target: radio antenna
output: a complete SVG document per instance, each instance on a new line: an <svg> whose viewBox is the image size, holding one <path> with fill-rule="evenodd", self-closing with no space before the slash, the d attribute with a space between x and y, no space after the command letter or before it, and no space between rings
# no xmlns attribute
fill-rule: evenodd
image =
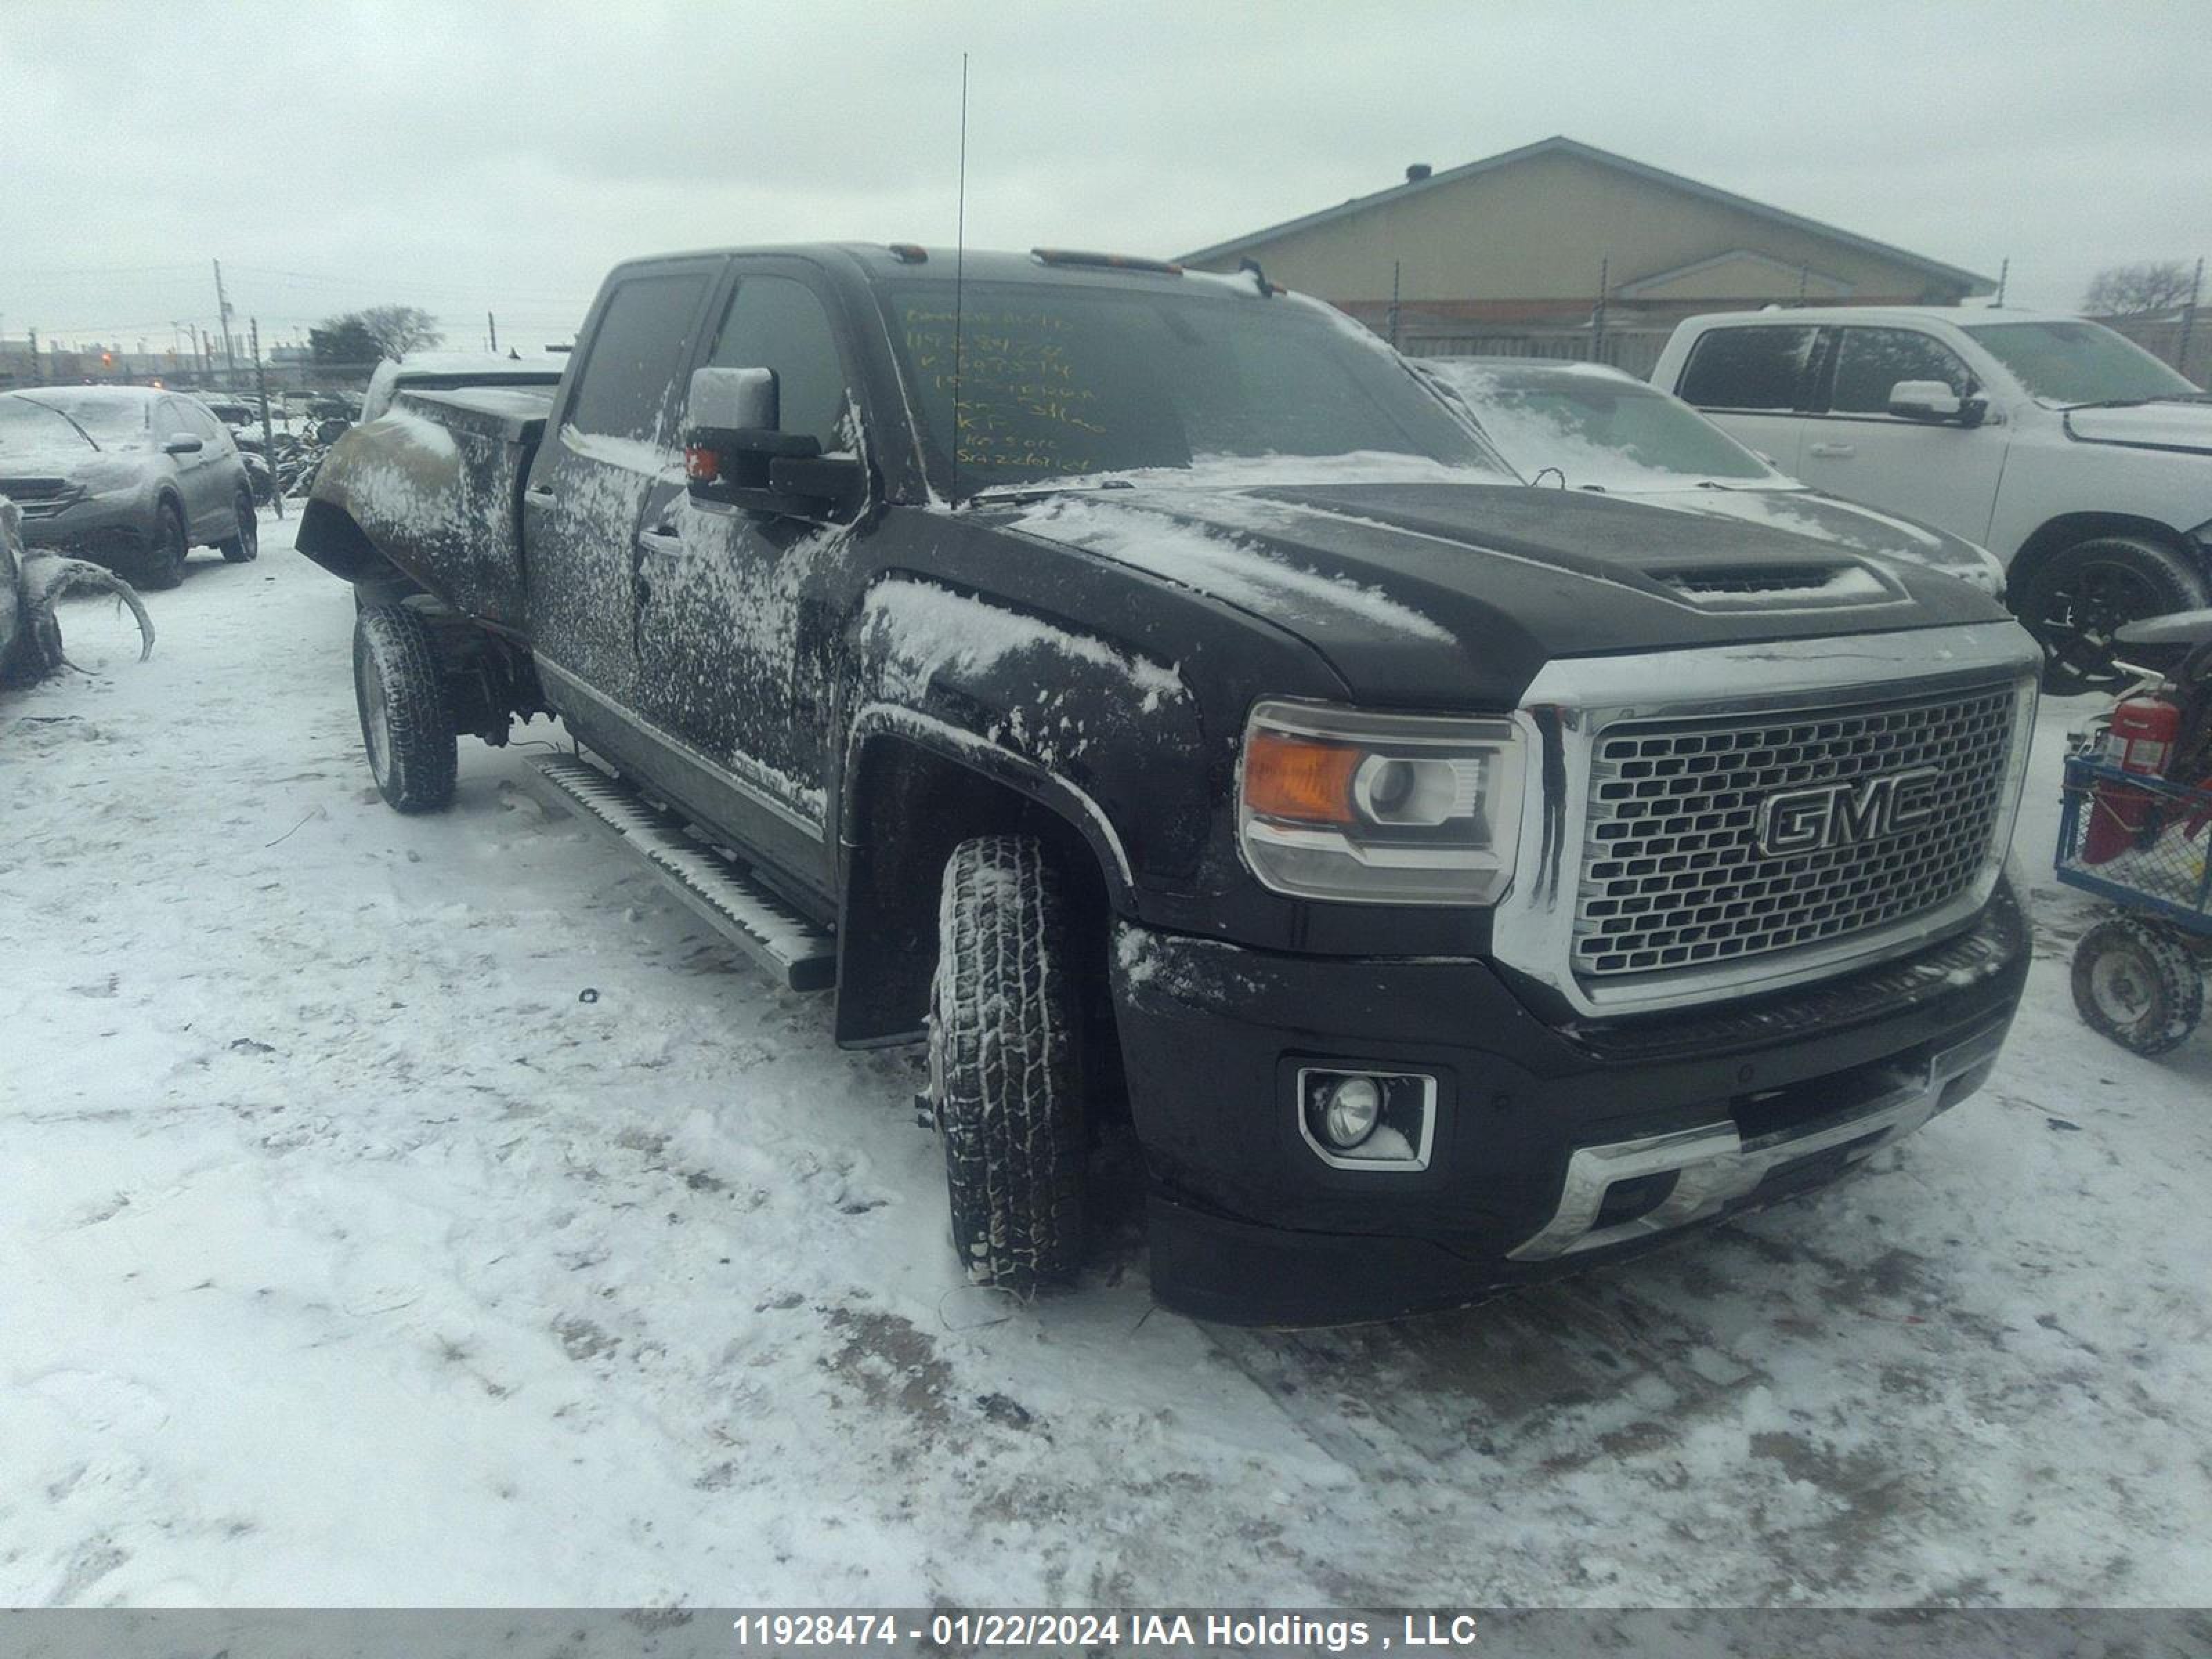
<svg viewBox="0 0 2212 1659"><path fill-rule="evenodd" d="M963 297L964 267L964 191L969 69L969 54L962 53L957 200L956 225L955 327L952 387L952 429L951 436L951 492L952 506L957 508L960 502L959 477L961 451L963 443L962 385L963 349Z"/></svg>

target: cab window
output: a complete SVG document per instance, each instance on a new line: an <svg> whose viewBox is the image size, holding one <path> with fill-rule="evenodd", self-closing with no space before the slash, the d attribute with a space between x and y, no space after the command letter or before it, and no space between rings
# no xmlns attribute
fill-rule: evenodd
<svg viewBox="0 0 2212 1659"><path fill-rule="evenodd" d="M849 396L830 319L820 299L799 280L775 275L743 275L721 324L709 362L718 368L768 368L778 376L780 428L786 433L815 437L827 453L850 447L840 434Z"/></svg>
<svg viewBox="0 0 2212 1659"><path fill-rule="evenodd" d="M1775 325L1714 329L1696 341L1681 377L1678 396L1698 407L1734 410L1790 411L1805 408L1806 381L1820 337L1817 327Z"/></svg>
<svg viewBox="0 0 2212 1659"><path fill-rule="evenodd" d="M673 436L674 381L690 349L691 325L708 280L703 273L640 276L623 283L611 297L593 333L589 355L567 415L568 422L586 434L666 445Z"/></svg>
<svg viewBox="0 0 2212 1659"><path fill-rule="evenodd" d="M1947 385L1955 395L1964 398L1975 390L1972 376L1960 358L1939 341L1916 330L1849 327L1842 330L1828 409L1836 413L1887 414L1892 388L1899 381L1937 381Z"/></svg>

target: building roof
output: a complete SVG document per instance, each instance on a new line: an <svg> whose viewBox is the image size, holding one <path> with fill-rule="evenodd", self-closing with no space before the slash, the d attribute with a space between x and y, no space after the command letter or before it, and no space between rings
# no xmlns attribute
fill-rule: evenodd
<svg viewBox="0 0 2212 1659"><path fill-rule="evenodd" d="M1364 210L1540 156L1563 155L1587 161L1803 232L1824 237L1861 252L1908 265L1973 293L1994 291L1994 279L1768 205L1563 136L1554 136L1522 147L1412 180L1180 256L1182 263L1199 264L1251 249L1292 233L1326 224Z"/></svg>

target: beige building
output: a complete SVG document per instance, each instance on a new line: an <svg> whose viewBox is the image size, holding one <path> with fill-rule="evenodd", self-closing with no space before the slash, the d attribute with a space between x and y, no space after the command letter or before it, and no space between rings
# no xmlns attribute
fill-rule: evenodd
<svg viewBox="0 0 2212 1659"><path fill-rule="evenodd" d="M1994 290L1990 279L1566 138L1559 136L1440 173L1413 167L1402 184L1182 256L1185 265L1232 271L1247 258L1260 262L1270 281L1329 301L1413 351L1554 350L1583 356L1601 337L1598 355L1641 372L1674 321L1697 312L1778 302L1948 304Z"/></svg>

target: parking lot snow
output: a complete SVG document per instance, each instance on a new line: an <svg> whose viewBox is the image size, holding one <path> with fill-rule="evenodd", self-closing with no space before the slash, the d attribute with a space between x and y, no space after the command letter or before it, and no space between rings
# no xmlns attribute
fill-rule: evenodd
<svg viewBox="0 0 2212 1659"><path fill-rule="evenodd" d="M1211 1329L1152 1308L1133 1223L1110 1224L1079 1291L1024 1304L965 1285L946 1245L941 1163L912 1109L913 1057L837 1050L826 1000L775 989L710 939L647 877L520 788L527 750L466 745L454 810L410 820L380 804L361 760L349 677L349 592L289 551L289 525L264 520L259 563L193 562L181 590L152 597L161 638L152 662L100 600L64 606L71 655L89 669L0 703L0 1595L6 1604L876 1603L2186 1603L2212 1583L2212 1475L2202 1410L2212 1393L2212 1038L2150 1063L2093 1037L2070 1007L2065 956L2094 911L2048 882L2061 731L2085 706L2046 708L2020 845L2034 880L2039 957L2014 1039L1988 1089L1845 1184L1622 1267L1445 1317L1303 1335Z"/></svg>

